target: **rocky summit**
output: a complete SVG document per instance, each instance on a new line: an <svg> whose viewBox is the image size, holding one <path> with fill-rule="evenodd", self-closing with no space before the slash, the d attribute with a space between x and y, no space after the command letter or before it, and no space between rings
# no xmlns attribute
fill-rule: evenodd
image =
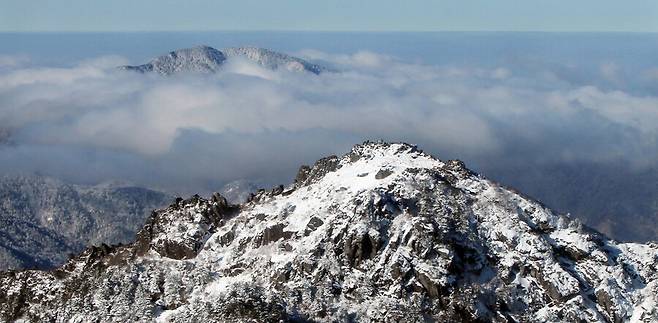
<svg viewBox="0 0 658 323"><path fill-rule="evenodd" d="M0 320L8 321L94 322L98 321L263 322L299 321L320 322L473 322L658 322L658 244L617 243L563 215L559 215L534 200L472 172L459 161L440 161L410 145L368 142L354 147L346 156L322 158L311 167L302 167L293 184L255 193L244 204L232 205L217 193L208 200L197 196L177 200L165 209L154 211L132 244L89 248L57 270L8 272L0 274Z"/></svg>
<svg viewBox="0 0 658 323"><path fill-rule="evenodd" d="M223 64L228 60L235 58L241 58L255 63L265 68L273 70L281 69L296 72L310 72L314 74L319 74L326 70L324 67L310 63L302 59L267 49L252 47L241 47L227 48L220 51L208 46L202 45L190 48L180 49L158 57L143 65L131 66L122 66L121 69L143 73L151 72L155 72L162 75L171 75L181 73L214 73L220 70Z"/></svg>

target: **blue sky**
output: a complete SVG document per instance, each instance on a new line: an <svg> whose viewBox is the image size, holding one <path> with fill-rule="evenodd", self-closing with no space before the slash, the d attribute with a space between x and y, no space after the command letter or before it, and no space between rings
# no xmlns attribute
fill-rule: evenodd
<svg viewBox="0 0 658 323"><path fill-rule="evenodd" d="M0 31L138 31L219 30L299 30L322 31L611 31L658 32L658 0L621 1L617 0L579 0L575 1L555 0L468 0L464 1L414 0L340 0L320 1L298 0L266 1L245 0L235 1L213 0L124 0L102 1L78 0L1 0L0 5Z"/></svg>

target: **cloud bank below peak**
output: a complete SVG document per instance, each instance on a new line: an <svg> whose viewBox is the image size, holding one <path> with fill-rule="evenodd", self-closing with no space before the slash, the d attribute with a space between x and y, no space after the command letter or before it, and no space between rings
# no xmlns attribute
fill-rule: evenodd
<svg viewBox="0 0 658 323"><path fill-rule="evenodd" d="M313 61L319 61L339 72L313 74L267 69L251 60L234 60L216 74L160 76L131 73L113 68L127 62L119 57L103 57L66 68L24 67L20 64L6 64L0 71L0 127L10 134L9 143L0 148L0 168L5 172L41 172L78 181L99 181L119 178L150 186L164 187L171 190L199 190L239 178L266 178L272 181L286 181L300 164L328 154L344 152L354 143L367 139L379 139L413 142L443 158L462 158L477 166L492 163L603 162L625 160L638 167L652 167L658 159L658 97L633 93L620 88L605 88L583 81L575 84L559 70L548 68L519 73L515 67L499 66L493 68L430 65L406 62L393 57L365 51L341 55L304 50L301 55ZM623 66L602 65L602 74L623 84Z"/></svg>

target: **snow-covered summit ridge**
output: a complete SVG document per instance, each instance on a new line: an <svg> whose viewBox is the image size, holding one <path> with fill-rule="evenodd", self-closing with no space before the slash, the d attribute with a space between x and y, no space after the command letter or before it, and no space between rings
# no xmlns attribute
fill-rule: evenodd
<svg viewBox="0 0 658 323"><path fill-rule="evenodd" d="M126 70L132 70L144 73L147 72L156 72L163 75L169 75L182 72L198 72L207 73L216 72L220 67L222 63L226 60L226 56L221 52L211 47L203 45L185 49L180 49L158 57L146 64L135 66L123 66L122 68Z"/></svg>
<svg viewBox="0 0 658 323"><path fill-rule="evenodd" d="M246 59L252 61L265 68L276 70L277 69L283 69L296 72L310 72L315 74L319 74L327 69L318 65L310 63L302 59L267 49L252 47L239 47L222 49L221 51L206 45L191 47L193 48L180 49L158 57L143 65L131 66L121 66L122 69L144 73L149 72L156 72L162 75L170 75L180 73L214 73L220 70L222 66L228 59L236 57Z"/></svg>
<svg viewBox="0 0 658 323"><path fill-rule="evenodd" d="M232 48L226 48L221 51L230 59L232 57L241 57L255 62L263 67L275 70L278 69L284 69L290 71L302 72L304 71L319 74L327 69L319 65L310 63L302 59L292 56L267 49L254 47L234 47Z"/></svg>
<svg viewBox="0 0 658 323"><path fill-rule="evenodd" d="M631 244L614 242L567 217L555 213L535 201L477 175L458 161L441 161L409 144L370 142L355 146L347 155L323 158L310 167L301 167L293 184L260 191L242 205L230 205L223 197L179 199L166 209L155 211L132 245L91 248L55 272L22 272L0 275L0 318L45 321L89 320L100 317L121 321L348 321L430 321L541 322L654 322L658 320L658 246L654 244Z"/></svg>

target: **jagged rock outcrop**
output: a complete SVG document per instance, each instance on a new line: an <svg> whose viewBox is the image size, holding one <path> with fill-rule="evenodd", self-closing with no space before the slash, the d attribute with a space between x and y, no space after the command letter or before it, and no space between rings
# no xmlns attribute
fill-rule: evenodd
<svg viewBox="0 0 658 323"><path fill-rule="evenodd" d="M208 46L203 45L185 49L180 49L158 57L146 64L134 66L122 66L121 69L143 73L151 72L155 72L162 75L171 75L179 73L214 73L220 70L226 60L235 57L252 61L261 66L272 70L281 69L298 72L309 72L317 74L327 70L324 67L310 63L302 59L285 54L261 48L251 47L238 47L222 49L221 51Z"/></svg>
<svg viewBox="0 0 658 323"><path fill-rule="evenodd" d="M440 161L407 144L364 143L342 157L330 157L301 170L293 185L258 192L242 205L231 205L216 194L210 201L199 197L177 201L165 210L155 211L133 244L89 249L58 270L48 272L28 271L0 273L0 319L39 321L162 321L277 322L281 321L446 322L472 321L493 322L653 322L658 320L658 244L616 243L565 216L558 215L537 202L475 174L458 161Z"/></svg>

